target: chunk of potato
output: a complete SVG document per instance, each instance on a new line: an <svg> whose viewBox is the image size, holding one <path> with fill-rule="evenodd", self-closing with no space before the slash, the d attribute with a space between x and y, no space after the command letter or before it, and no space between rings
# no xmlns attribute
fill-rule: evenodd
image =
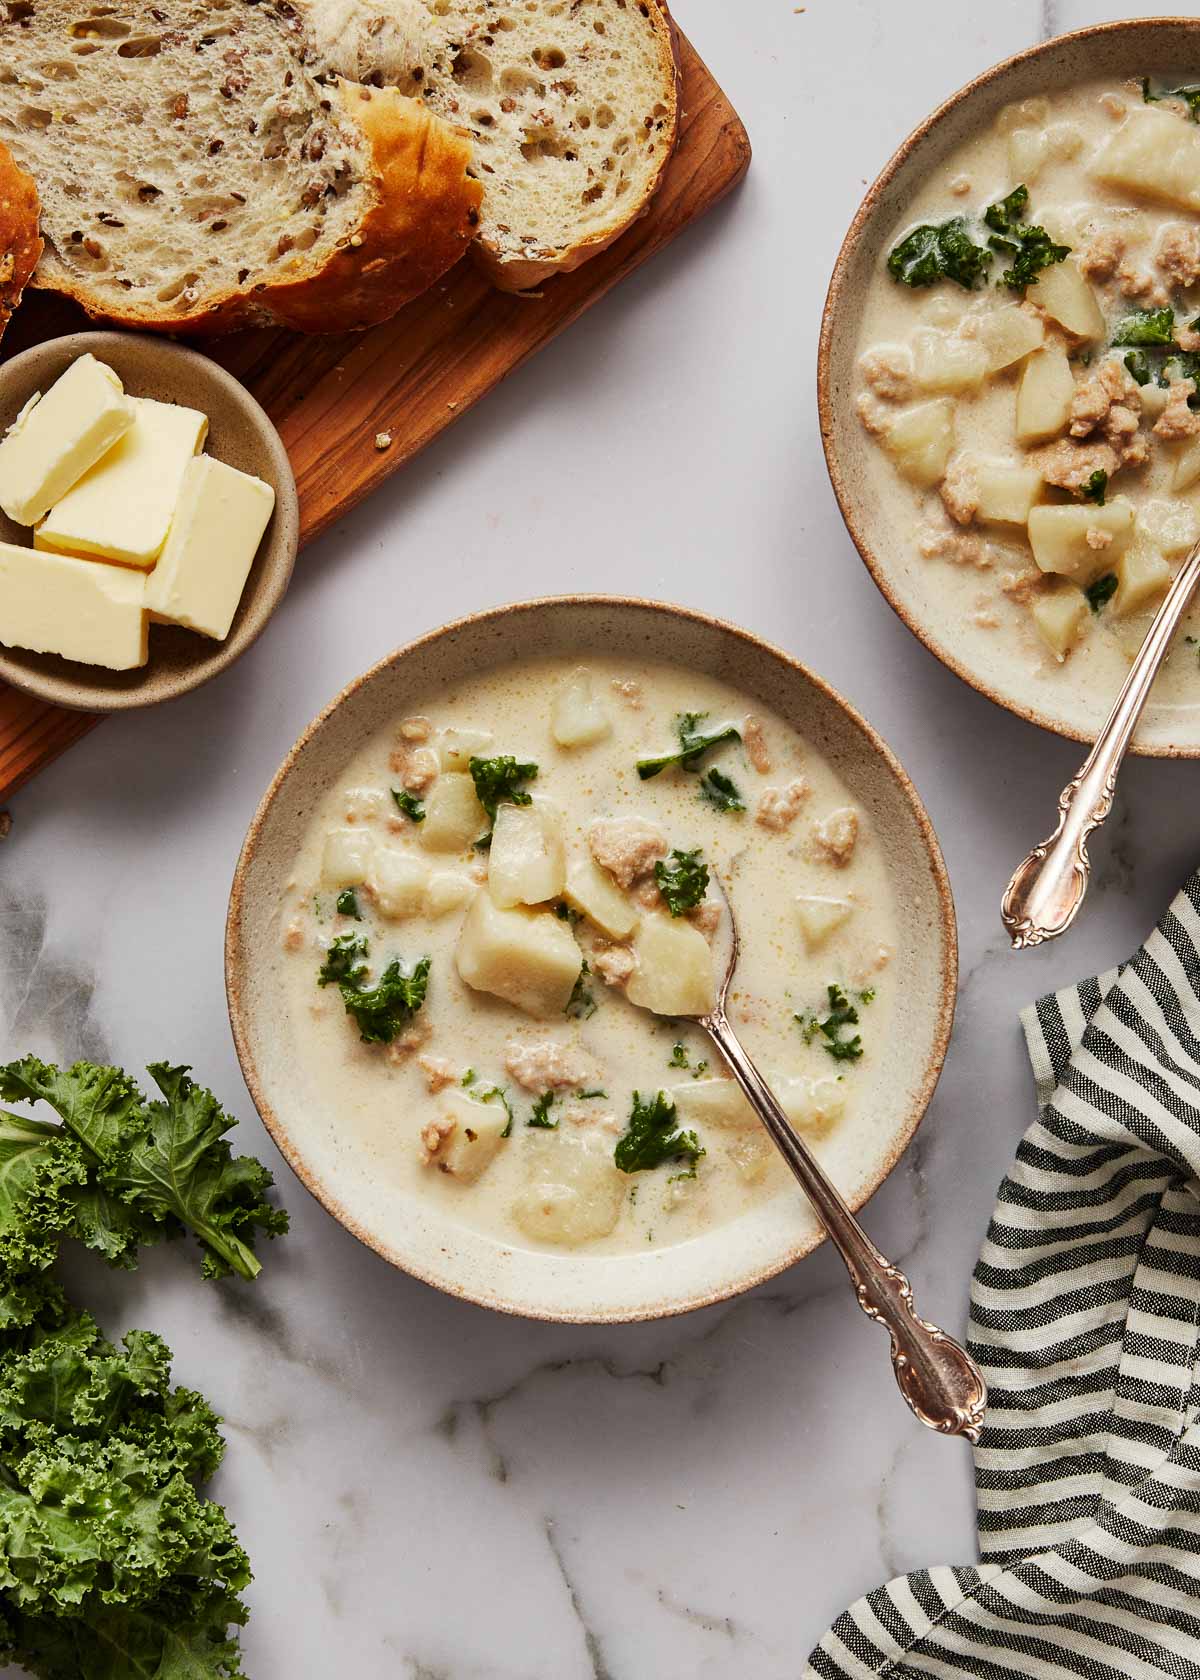
<svg viewBox="0 0 1200 1680"><path fill-rule="evenodd" d="M468 771L470 759L475 756L486 757L495 740L493 734L487 730L450 728L444 731L440 739L438 749L441 769L459 772Z"/></svg>
<svg viewBox="0 0 1200 1680"><path fill-rule="evenodd" d="M415 916L423 910L429 875L428 866L419 858L406 851L393 847L382 847L375 852L367 882L381 915L393 919Z"/></svg>
<svg viewBox="0 0 1200 1680"><path fill-rule="evenodd" d="M806 949L810 953L821 948L828 940L853 914L854 906L848 899L818 895L798 895L794 901L796 915Z"/></svg>
<svg viewBox="0 0 1200 1680"><path fill-rule="evenodd" d="M685 1126L705 1125L718 1129L756 1129L762 1124L734 1080L717 1078L690 1081L670 1088L666 1093L675 1103L680 1122ZM835 1078L810 1079L803 1076L787 1076L768 1071L763 1075L784 1112L798 1130L813 1133L825 1132L843 1115L846 1101L843 1088Z"/></svg>
<svg viewBox="0 0 1200 1680"><path fill-rule="evenodd" d="M1134 506L1126 499L1118 496L1101 508L1089 504L1040 506L1030 510L1028 532L1035 561L1042 571L1065 576L1085 586L1102 573L1116 569L1114 563L1128 548L1133 538L1136 520ZM1102 547L1093 547L1087 540L1089 531L1108 535L1111 540Z"/></svg>
<svg viewBox="0 0 1200 1680"><path fill-rule="evenodd" d="M1040 318L1023 310L1018 304L1008 304L990 311L981 318L979 324L979 338L988 353L990 372L994 373L1013 365L1040 347L1044 340L1044 325Z"/></svg>
<svg viewBox="0 0 1200 1680"><path fill-rule="evenodd" d="M922 487L931 487L943 478L954 444L954 405L950 398L941 398L901 411L882 439L900 474Z"/></svg>
<svg viewBox="0 0 1200 1680"><path fill-rule="evenodd" d="M1157 546L1145 536L1139 533L1129 548L1117 561L1113 569L1118 577L1118 587L1107 610L1114 618L1125 618L1138 611L1165 592L1172 579L1171 569Z"/></svg>
<svg viewBox="0 0 1200 1680"><path fill-rule="evenodd" d="M582 968L582 955L567 924L550 912L498 907L487 892L477 892L463 924L455 954L458 973L467 985L500 998L535 1018L550 1019L563 1014Z"/></svg>
<svg viewBox="0 0 1200 1680"><path fill-rule="evenodd" d="M1152 498L1140 504L1137 510L1137 524L1161 554L1169 559L1184 555L1193 547L1200 533L1195 510L1189 502L1157 498Z"/></svg>
<svg viewBox="0 0 1200 1680"><path fill-rule="evenodd" d="M654 911L641 919L632 945L638 964L627 984L626 995L632 1003L664 1016L706 1015L715 1005L715 980L711 948L701 932L688 921Z"/></svg>
<svg viewBox="0 0 1200 1680"><path fill-rule="evenodd" d="M488 887L494 902L505 909L520 904L542 904L561 892L566 878L565 852L558 813L548 801L538 798L530 806L502 805L498 809L488 859Z"/></svg>
<svg viewBox="0 0 1200 1680"><path fill-rule="evenodd" d="M474 1183L497 1156L508 1125L508 1116L502 1104L473 1102L463 1091L450 1089L438 1098L440 1117L453 1121L453 1129L434 1155L433 1164L441 1171L464 1183Z"/></svg>
<svg viewBox="0 0 1200 1680"><path fill-rule="evenodd" d="M1124 189L1140 197L1148 197L1195 212L1200 212L1200 131L1175 112L1149 105L1134 108L1119 128L1108 139L1092 164L1092 173L1103 183Z"/></svg>
<svg viewBox="0 0 1200 1680"><path fill-rule="evenodd" d="M742 1181L748 1184L758 1184L764 1179L774 1157L778 1159L774 1146L764 1131L757 1133L747 1132L733 1139L727 1150L728 1158Z"/></svg>
<svg viewBox="0 0 1200 1680"><path fill-rule="evenodd" d="M553 739L560 747L571 748L594 744L608 737L612 729L611 717L594 693L591 675L585 667L577 668L555 694L552 708L551 731Z"/></svg>
<svg viewBox="0 0 1200 1680"><path fill-rule="evenodd" d="M979 341L932 329L921 329L913 338L914 376L918 388L931 394L956 394L979 387L989 370L989 353Z"/></svg>
<svg viewBox="0 0 1200 1680"><path fill-rule="evenodd" d="M1090 612L1086 597L1076 585L1064 579L1039 592L1032 600L1030 610L1036 628L1044 643L1060 662L1064 661L1068 653L1081 634Z"/></svg>
<svg viewBox="0 0 1200 1680"><path fill-rule="evenodd" d="M1200 477L1200 435L1184 444L1175 461L1171 483L1171 490L1178 493L1192 488Z"/></svg>
<svg viewBox="0 0 1200 1680"><path fill-rule="evenodd" d="M1016 437L1020 443L1029 444L1047 440L1061 432L1067 425L1075 392L1075 382L1066 353L1060 345L1049 345L1032 354L1023 365L1017 393L1016 414Z"/></svg>
<svg viewBox="0 0 1200 1680"><path fill-rule="evenodd" d="M1071 256L1060 262L1043 269L1026 291L1026 298L1040 306L1069 333L1075 337L1089 341L1101 338L1105 332L1105 320L1093 290Z"/></svg>
<svg viewBox="0 0 1200 1680"><path fill-rule="evenodd" d="M1138 396L1142 412L1147 424L1151 424L1159 418L1169 402L1169 392L1167 388L1159 385L1155 379L1138 388Z"/></svg>
<svg viewBox="0 0 1200 1680"><path fill-rule="evenodd" d="M638 922L638 913L628 898L617 886L609 873L601 869L590 856L576 855L568 863L563 896L567 903L613 939L623 940L632 933Z"/></svg>
<svg viewBox="0 0 1200 1680"><path fill-rule="evenodd" d="M1050 146L1048 135L1042 128L1015 128L1009 135L1008 146L1009 172L1012 179L1025 183L1035 178L1049 156Z"/></svg>
<svg viewBox="0 0 1200 1680"><path fill-rule="evenodd" d="M367 878L374 849L374 842L370 834L358 828L338 828L328 832L325 839L322 857L322 882L333 889L362 884Z"/></svg>
<svg viewBox="0 0 1200 1680"><path fill-rule="evenodd" d="M605 1236L615 1228L628 1188L628 1178L614 1165L612 1140L605 1133L560 1130L531 1140L529 1182L514 1201L512 1212L519 1229L532 1240L574 1246Z"/></svg>
<svg viewBox="0 0 1200 1680"><path fill-rule="evenodd" d="M430 878L426 894L426 907L430 915L438 917L465 906L473 897L478 889L476 883L467 875L453 871L434 872Z"/></svg>
<svg viewBox="0 0 1200 1680"><path fill-rule="evenodd" d="M486 816L477 798L473 780L469 774L452 772L439 775L425 803L425 817L418 827L419 840L426 850L445 852L465 850L486 831Z"/></svg>
<svg viewBox="0 0 1200 1680"><path fill-rule="evenodd" d="M977 497L976 517L985 523L1025 525L1042 489L1041 475L1035 467L982 457L972 464Z"/></svg>

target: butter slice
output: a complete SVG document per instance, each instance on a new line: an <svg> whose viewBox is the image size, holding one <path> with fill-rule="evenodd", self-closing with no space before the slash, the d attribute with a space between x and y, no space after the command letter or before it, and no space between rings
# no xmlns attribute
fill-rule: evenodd
<svg viewBox="0 0 1200 1680"><path fill-rule="evenodd" d="M186 466L204 444L208 418L197 410L145 398L133 398L135 421L113 447L52 507L34 535L36 548L92 556L143 569L153 567L167 537Z"/></svg>
<svg viewBox="0 0 1200 1680"><path fill-rule="evenodd" d="M223 641L228 634L253 561L275 504L275 492L269 484L208 456L199 456L188 462L169 535L155 568L147 580L146 605L154 615Z"/></svg>
<svg viewBox="0 0 1200 1680"><path fill-rule="evenodd" d="M26 405L0 444L0 506L15 523L33 525L134 425L134 400L125 394L117 373L88 353L77 358L43 396L37 395Z"/></svg>
<svg viewBox="0 0 1200 1680"><path fill-rule="evenodd" d="M119 670L141 667L147 662L148 618L144 603L145 577L138 571L0 542L0 643Z"/></svg>

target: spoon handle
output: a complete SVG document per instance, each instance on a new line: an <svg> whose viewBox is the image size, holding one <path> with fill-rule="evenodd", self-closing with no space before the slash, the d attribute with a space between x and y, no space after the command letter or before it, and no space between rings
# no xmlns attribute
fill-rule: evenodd
<svg viewBox="0 0 1200 1680"><path fill-rule="evenodd" d="M961 1346L937 1327L917 1317L910 1284L902 1272L879 1253L775 1099L734 1032L722 1009L700 1021L721 1051L734 1076L807 1195L825 1229L842 1256L863 1311L890 1331L893 1366L901 1392L913 1413L925 1425L944 1434L964 1436L973 1443L979 1440L987 1398L986 1384L976 1364Z"/></svg>
<svg viewBox="0 0 1200 1680"><path fill-rule="evenodd" d="M1112 809L1119 769L1164 658L1200 580L1200 542L1191 551L1162 602L1105 725L1076 777L1063 790L1059 799L1060 820L1053 834L1034 848L1012 876L1002 900L1001 917L1014 949L1032 947L1063 934L1070 926L1082 905L1091 875L1086 843Z"/></svg>

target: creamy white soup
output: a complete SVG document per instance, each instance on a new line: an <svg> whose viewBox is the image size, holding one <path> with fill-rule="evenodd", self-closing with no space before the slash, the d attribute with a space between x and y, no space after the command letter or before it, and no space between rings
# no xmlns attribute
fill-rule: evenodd
<svg viewBox="0 0 1200 1680"><path fill-rule="evenodd" d="M859 417L878 448L872 451L876 490L895 518L895 540L931 577L931 626L966 659L995 666L992 643L1037 680L1107 696L1118 687L1170 580L1200 532L1200 394L1200 92L1158 83L1093 83L1011 105L929 179L888 238L861 324ZM1195 611L1160 680L1158 699L1188 705L1200 697Z"/></svg>
<svg viewBox="0 0 1200 1680"><path fill-rule="evenodd" d="M314 813L280 912L288 1036L317 1109L336 1116L345 1144L364 1152L380 1185L434 1199L445 1215L508 1244L626 1253L688 1240L795 1186L702 1030L678 1019L712 1007L724 922L710 870L731 893L743 947L728 1006L735 1025L792 1119L820 1151L853 1122L860 1083L887 1053L896 922L882 841L823 756L779 718L724 683L679 668L597 658L584 665L552 659L500 666L429 698L386 732L366 741Z"/></svg>

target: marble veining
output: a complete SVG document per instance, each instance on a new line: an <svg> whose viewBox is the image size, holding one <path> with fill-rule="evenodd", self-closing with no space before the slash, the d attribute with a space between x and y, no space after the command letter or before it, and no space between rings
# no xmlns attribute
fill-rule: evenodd
<svg viewBox="0 0 1200 1680"><path fill-rule="evenodd" d="M969 1452L918 1429L894 1391L885 1336L860 1316L837 1258L824 1250L747 1297L657 1325L573 1327L521 1322L463 1305L394 1272L333 1223L279 1162L246 1097L228 1034L220 972L224 907L236 854L257 799L292 739L340 686L398 642L476 605L580 587L655 594L726 615L777 640L842 689L883 732L916 779L946 850L961 923L962 983L956 1031L940 1089L910 1151L864 1215L871 1234L909 1272L925 1313L961 1333L971 1264L1034 1097L1016 1014L1034 995L1121 959L1137 945L1195 860L1200 764L1132 763L1117 814L1093 845L1095 886L1069 940L1015 957L998 922L998 898L1014 864L1052 824L1057 796L1082 754L991 708L925 654L879 597L843 532L821 462L811 380L820 308L834 254L865 185L906 131L953 89L1000 57L1061 30L1155 6L1018 0L986 8L929 0L884 7L871 0L758 1L752 30L716 0L677 0L678 19L745 115L757 152L746 188L536 359L304 556L290 598L262 641L221 681L156 712L112 720L10 801L13 829L0 846L0 1052L114 1059L134 1070L159 1057L188 1062L241 1118L239 1143L272 1161L294 1224L254 1286L204 1284L184 1245L153 1253L132 1277L71 1258L68 1283L112 1334L139 1323L162 1331L176 1351L178 1379L202 1389L225 1416L229 1450L217 1484L255 1561L246 1667L255 1680L347 1673L369 1680L791 1680L825 1625L857 1595L906 1568L975 1559Z"/></svg>

